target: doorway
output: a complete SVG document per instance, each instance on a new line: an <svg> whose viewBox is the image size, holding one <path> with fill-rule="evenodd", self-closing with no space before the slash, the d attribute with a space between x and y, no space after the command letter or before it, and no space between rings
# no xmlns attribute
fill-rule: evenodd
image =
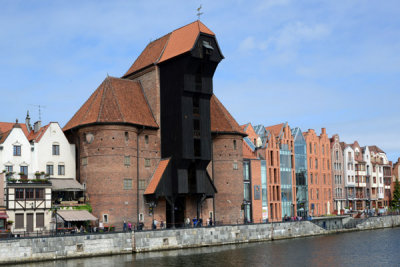
<svg viewBox="0 0 400 267"><path fill-rule="evenodd" d="M178 197L175 201L175 224L173 224L171 215L172 207L168 201L167 200L166 211L166 216L167 226L168 228L177 227L175 228L183 227L184 223L185 207L185 197Z"/></svg>
<svg viewBox="0 0 400 267"><path fill-rule="evenodd" d="M29 214L27 214L27 232L33 232L33 214L31 213Z"/></svg>

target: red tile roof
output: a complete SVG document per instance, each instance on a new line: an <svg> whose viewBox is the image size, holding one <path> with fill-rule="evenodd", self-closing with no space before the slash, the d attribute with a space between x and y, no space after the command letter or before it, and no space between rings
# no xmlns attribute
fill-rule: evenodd
<svg viewBox="0 0 400 267"><path fill-rule="evenodd" d="M282 124L279 124L271 126L265 127L266 130L272 132L274 136L278 137L284 125L284 123L280 123Z"/></svg>
<svg viewBox="0 0 400 267"><path fill-rule="evenodd" d="M15 123L9 122L0 122L0 133L2 133L10 131L13 127ZM25 135L28 136L28 131L26 125L22 123L19 123L19 127L20 125Z"/></svg>
<svg viewBox="0 0 400 267"><path fill-rule="evenodd" d="M372 152L377 153L375 154L380 153L385 153L384 151L375 145L371 146L369 146L369 150Z"/></svg>
<svg viewBox="0 0 400 267"><path fill-rule="evenodd" d="M39 142L50 125L50 122L49 124L45 126L40 128L36 133L32 130L27 137L29 141L32 141Z"/></svg>
<svg viewBox="0 0 400 267"><path fill-rule="evenodd" d="M212 95L210 102L210 110L211 128L211 132L216 133L223 133L238 134L243 136L247 136L239 125L235 120L218 99L215 95Z"/></svg>
<svg viewBox="0 0 400 267"><path fill-rule="evenodd" d="M154 64L160 63L185 53L191 51L195 43L200 32L214 36L215 34L209 29L201 22L197 20L170 33L152 42L148 45L130 68L124 75L123 78L137 71Z"/></svg>
<svg viewBox="0 0 400 267"><path fill-rule="evenodd" d="M11 131L10 129L9 131L0 133L0 144L4 143L4 142L7 138L9 134Z"/></svg>
<svg viewBox="0 0 400 267"><path fill-rule="evenodd" d="M158 128L158 126L150 109L141 87L139 83L134 81L110 77L107 77L103 82L63 128L64 132L70 129L88 124L99 123L126 123Z"/></svg>
<svg viewBox="0 0 400 267"><path fill-rule="evenodd" d="M160 161L153 175L151 180L146 189L143 195L154 194L161 179L169 163L170 159L165 159Z"/></svg>

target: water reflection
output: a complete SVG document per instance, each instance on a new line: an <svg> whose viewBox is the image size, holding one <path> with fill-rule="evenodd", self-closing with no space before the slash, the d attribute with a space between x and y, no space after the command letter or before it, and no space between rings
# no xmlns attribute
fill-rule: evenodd
<svg viewBox="0 0 400 267"><path fill-rule="evenodd" d="M249 267L264 266L388 266L400 266L399 250L400 246L400 228L347 233L343 234L266 242L191 249L122 255L82 259L65 260L59 261L20 265L18 266L69 267L92 266L144 266L148 267L163 266L194 266L198 267L207 266L245 266Z"/></svg>

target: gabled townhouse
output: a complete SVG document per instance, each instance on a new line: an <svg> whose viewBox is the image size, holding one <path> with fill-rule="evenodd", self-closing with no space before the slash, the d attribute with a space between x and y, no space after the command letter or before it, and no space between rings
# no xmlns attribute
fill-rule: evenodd
<svg viewBox="0 0 400 267"><path fill-rule="evenodd" d="M355 176L355 191L356 195L355 198L356 210L364 210L367 208L368 192L367 193L366 161L364 160L363 153L362 149L357 141L356 141L351 145L354 151Z"/></svg>
<svg viewBox="0 0 400 267"><path fill-rule="evenodd" d="M350 210L355 210L356 206L355 205L356 196L355 187L355 169L354 152L353 148L349 145L343 142L341 142L342 152L343 150L344 176L346 192L346 208Z"/></svg>
<svg viewBox="0 0 400 267"><path fill-rule="evenodd" d="M15 222L12 227L13 233L24 232L31 232L47 230L51 230L52 206L52 179L58 186L58 191L63 191L63 186L66 181L72 181L72 183L76 183L74 187L79 189L80 185L75 180L75 149L74 145L69 144L58 123L53 122L43 127L40 126L40 121L35 123L33 129L30 125L30 119L28 113L25 124L13 123L0 123L2 131L0 134L0 165L4 168L3 171L5 175L4 183L5 197L5 206L7 211L7 215L10 220ZM56 173L53 168L57 168Z"/></svg>
<svg viewBox="0 0 400 267"><path fill-rule="evenodd" d="M316 134L315 130L311 129L303 133L307 144L308 170L309 184L308 182L309 200L309 210L313 216L332 214L333 210L332 189L332 182L330 141L326 133L326 129L322 127L320 136Z"/></svg>
<svg viewBox="0 0 400 267"><path fill-rule="evenodd" d="M385 152L378 147L374 145L373 146L369 146L369 148L371 155L372 175L371 173L372 179L372 188L376 188L377 200L374 202L372 202L372 208L376 208L383 209L385 206L385 189L384 176L383 167L390 165Z"/></svg>
<svg viewBox="0 0 400 267"><path fill-rule="evenodd" d="M334 134L330 140L331 150L331 155L332 183L333 205L334 213L339 215L343 213L346 206L346 192L345 187L344 164L342 147L340 144L340 139L338 134Z"/></svg>
<svg viewBox="0 0 400 267"><path fill-rule="evenodd" d="M272 222L277 222L281 221L283 217L282 213L281 190L281 181L279 145L279 138L275 136L273 131L269 130L263 125L256 125L254 129L259 139L256 140L257 144L257 156L261 161L261 167L266 169L266 182L262 183L263 197L263 219Z"/></svg>

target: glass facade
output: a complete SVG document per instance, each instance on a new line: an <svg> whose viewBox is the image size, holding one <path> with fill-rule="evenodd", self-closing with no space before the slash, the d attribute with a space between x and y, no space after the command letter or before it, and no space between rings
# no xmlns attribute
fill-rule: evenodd
<svg viewBox="0 0 400 267"><path fill-rule="evenodd" d="M250 170L250 161L243 160L243 168L244 190L243 201L244 221L245 223L250 222L252 221L251 206L251 183L250 179L251 175Z"/></svg>
<svg viewBox="0 0 400 267"><path fill-rule="evenodd" d="M267 175L266 160L261 160L261 179L262 197L262 213L263 220L268 220L268 210L267 191Z"/></svg>
<svg viewBox="0 0 400 267"><path fill-rule="evenodd" d="M291 152L289 149L287 144L280 144L280 162L281 184L281 195L282 213L282 217L287 216L293 216L292 197L292 169Z"/></svg>
<svg viewBox="0 0 400 267"><path fill-rule="evenodd" d="M299 128L295 128L293 131L295 152L295 163L296 185L296 196L297 212L297 216L303 217L308 216L308 194L307 171L307 145L304 136Z"/></svg>

